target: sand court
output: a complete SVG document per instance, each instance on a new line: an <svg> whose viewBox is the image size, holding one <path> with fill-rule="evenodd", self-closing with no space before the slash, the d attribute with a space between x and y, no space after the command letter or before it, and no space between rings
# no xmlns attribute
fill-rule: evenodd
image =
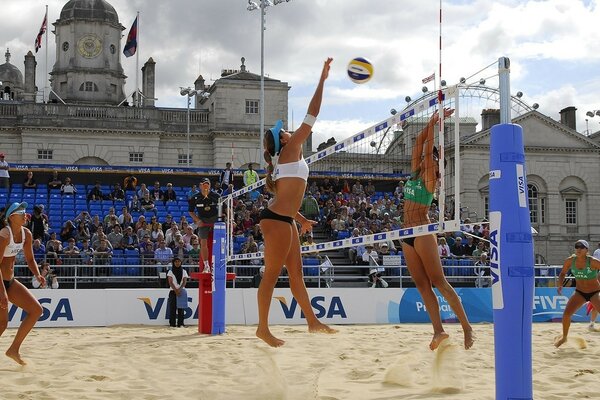
<svg viewBox="0 0 600 400"><path fill-rule="evenodd" d="M22 355L29 365L20 367L7 357L0 358L0 372L2 376L2 399L284 399L290 400L381 399L494 399L494 371L493 324L475 324L476 344L467 352L462 347L462 333L459 325L446 324L450 339L434 353L427 348L432 335L430 324L402 324L398 325L359 325L335 326L341 331L335 335L308 334L304 326L273 326L273 333L287 341L283 347L273 350L254 337L255 327L229 325L224 336L198 335L196 327L176 328L149 326L117 326L102 328L35 328L22 347ZM539 399L596 398L600 396L600 332L588 332L586 324L573 324L569 342L556 350L552 340L560 331L560 324L540 323L533 326L533 356L534 396ZM7 349L15 332L10 328L0 339L0 349ZM588 349L581 349L583 341Z"/></svg>

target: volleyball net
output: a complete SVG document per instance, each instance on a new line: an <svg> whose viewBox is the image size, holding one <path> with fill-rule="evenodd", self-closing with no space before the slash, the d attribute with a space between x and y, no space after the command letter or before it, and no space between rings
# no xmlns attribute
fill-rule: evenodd
<svg viewBox="0 0 600 400"><path fill-rule="evenodd" d="M311 169L306 191L315 197L320 206L320 214L316 216L327 228L330 240L303 245L300 251L304 254L339 250L362 245L374 245L429 234L461 230L461 217L471 216L463 211L469 207L461 202L461 146L476 139L478 135L500 121L500 83L496 61L452 86L441 86L434 90L425 92L418 100L409 100L402 111L392 110L389 117L341 141L330 140L305 160ZM403 206L402 186L412 174L412 157L423 131L433 114L445 108L455 110L448 118L440 118L433 131L433 140L438 151L440 179L429 214L431 224L402 228ZM256 214L257 210L267 205L267 196L259 193L266 180L261 180L240 190L223 199L227 202L228 249L227 260L232 263L261 259L263 254L258 243L251 248L245 247L248 232L238 228L245 213ZM531 110L518 96L514 96L508 112L513 117ZM485 211L478 219L485 218Z"/></svg>

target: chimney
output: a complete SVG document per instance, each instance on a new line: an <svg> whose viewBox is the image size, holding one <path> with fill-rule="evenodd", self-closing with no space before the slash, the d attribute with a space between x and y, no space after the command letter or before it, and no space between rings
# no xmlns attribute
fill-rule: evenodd
<svg viewBox="0 0 600 400"><path fill-rule="evenodd" d="M577 110L574 106L570 106L565 108L560 111L561 121L562 124L567 126L571 129L575 131L576 131L576 110Z"/></svg>
<svg viewBox="0 0 600 400"><path fill-rule="evenodd" d="M200 93L204 92L207 88L205 85L205 81L202 75L199 75L197 79L195 80L194 85L194 89L199 93ZM201 104L203 97L199 95L195 96L195 104L194 108L199 109L201 105Z"/></svg>
<svg viewBox="0 0 600 400"><path fill-rule="evenodd" d="M151 56L142 68L142 92L144 96L144 107L155 107L155 63Z"/></svg>
<svg viewBox="0 0 600 400"><path fill-rule="evenodd" d="M36 92L36 87L35 83L36 75L36 67L37 63L35 57L30 50L25 57L25 62L24 60L25 68L24 85L24 89L23 100L26 102L35 102Z"/></svg>
<svg viewBox="0 0 600 400"><path fill-rule="evenodd" d="M481 114L482 128L482 132L491 128L491 127L500 123L500 109L483 109Z"/></svg>

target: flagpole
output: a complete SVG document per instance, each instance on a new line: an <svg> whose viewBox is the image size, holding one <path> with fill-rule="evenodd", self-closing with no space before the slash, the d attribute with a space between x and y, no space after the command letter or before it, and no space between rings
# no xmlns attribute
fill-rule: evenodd
<svg viewBox="0 0 600 400"><path fill-rule="evenodd" d="M44 87L43 98L44 96L43 102L45 102L50 99L49 98L49 92L48 95L48 99L46 99L46 89L49 88L48 79L48 27L47 29L48 21L48 5L45 6L46 10L45 16L46 22L46 30L45 35L46 33L45 44L46 48L45 49L45 64Z"/></svg>
<svg viewBox="0 0 600 400"><path fill-rule="evenodd" d="M136 96L135 102L137 107L140 107L140 103L139 78L139 63L140 41L140 20L139 18L140 12L138 11L136 16L137 20L137 36L136 40L137 44L136 49L136 68L135 72L136 76L136 88L135 92Z"/></svg>

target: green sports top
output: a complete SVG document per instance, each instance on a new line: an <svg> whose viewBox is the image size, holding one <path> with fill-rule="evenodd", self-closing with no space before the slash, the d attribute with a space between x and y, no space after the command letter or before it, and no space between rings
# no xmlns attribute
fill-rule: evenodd
<svg viewBox="0 0 600 400"><path fill-rule="evenodd" d="M587 255L586 266L582 269L578 269L576 266L576 256L574 255L572 259L571 271L575 279L588 280L598 279L597 278L598 271L591 269L591 257Z"/></svg>
<svg viewBox="0 0 600 400"><path fill-rule="evenodd" d="M429 206L433 200L433 194L428 191L422 178L420 177L417 179L411 179L406 182L403 189L404 199L412 201L421 204Z"/></svg>

